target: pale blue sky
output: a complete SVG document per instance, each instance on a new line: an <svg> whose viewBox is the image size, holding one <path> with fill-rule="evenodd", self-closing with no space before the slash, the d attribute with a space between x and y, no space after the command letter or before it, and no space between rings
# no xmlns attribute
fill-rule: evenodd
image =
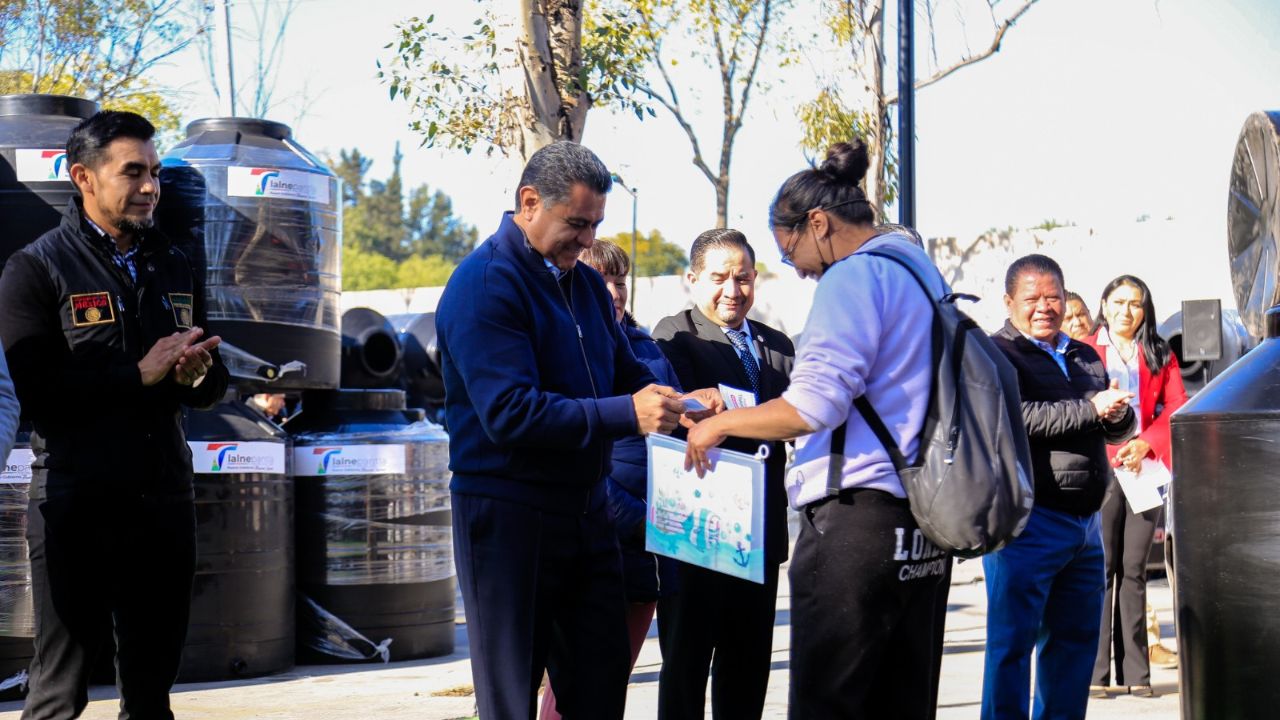
<svg viewBox="0 0 1280 720"><path fill-rule="evenodd" d="M1001 54L920 92L917 103L918 225L924 234L969 237L990 226L1030 226L1050 217L1098 227L1130 222L1141 215L1178 218L1192 231L1170 243L1207 242L1225 246L1226 192L1232 154L1241 124L1251 111L1280 108L1280 2L1266 0L1041 0L1007 36ZM442 188L454 198L456 210L486 236L510 203L518 163L417 146L420 139L406 130L406 105L388 100L386 88L374 78L374 61L393 37L392 23L410 15L435 13L439 22L469 23L475 6L460 0L364 0L303 0L290 28L277 94L286 97L305 85L315 100L299 122L294 107L282 107L273 118L293 123L297 140L316 153L356 146L376 161L371 176L387 175L394 141L403 142L405 179ZM595 110L589 117L584 141L640 191L640 229L657 228L682 246L714 222L714 197L710 186L690 162L689 142L664 113L644 122ZM756 94L735 150L730 222L751 236L765 262L776 267L777 254L767 233L766 208L780 181L805 165L793 112L796 101L814 92L800 73L774 79L772 90ZM602 234L630 231L630 198L618 190L611 199ZM188 80L189 120L217 112L204 82ZM711 93L702 118L704 147L718 148L719 99ZM193 54L165 72L168 77L201 78L203 71Z"/></svg>

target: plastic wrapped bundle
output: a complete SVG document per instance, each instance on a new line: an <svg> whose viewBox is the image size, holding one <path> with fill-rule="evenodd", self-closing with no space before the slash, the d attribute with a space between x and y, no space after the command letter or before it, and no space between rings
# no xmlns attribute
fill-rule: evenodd
<svg viewBox="0 0 1280 720"><path fill-rule="evenodd" d="M28 503L28 490L31 480L32 452L21 433L20 441L8 457L0 477L0 698L15 694L25 686L26 670L33 655L34 622L31 589L31 575L26 542Z"/></svg>

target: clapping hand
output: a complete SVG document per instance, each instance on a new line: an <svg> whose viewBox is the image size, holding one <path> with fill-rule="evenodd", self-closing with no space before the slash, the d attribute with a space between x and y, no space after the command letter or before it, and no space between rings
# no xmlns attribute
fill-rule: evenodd
<svg viewBox="0 0 1280 720"><path fill-rule="evenodd" d="M1094 395L1091 400L1101 419L1105 422L1116 422L1122 419L1127 411L1130 400L1134 397L1132 392L1118 390L1118 381L1112 380L1109 388Z"/></svg>

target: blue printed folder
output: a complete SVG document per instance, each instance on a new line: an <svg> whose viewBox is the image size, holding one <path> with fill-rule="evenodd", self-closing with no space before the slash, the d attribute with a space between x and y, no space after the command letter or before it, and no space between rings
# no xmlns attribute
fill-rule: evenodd
<svg viewBox="0 0 1280 720"><path fill-rule="evenodd" d="M761 584L764 580L764 466L761 460L747 454L717 449L709 452L714 467L702 478L683 468L686 443L664 435L650 434L647 439L648 461L648 509L646 521L646 549L687 563Z"/></svg>

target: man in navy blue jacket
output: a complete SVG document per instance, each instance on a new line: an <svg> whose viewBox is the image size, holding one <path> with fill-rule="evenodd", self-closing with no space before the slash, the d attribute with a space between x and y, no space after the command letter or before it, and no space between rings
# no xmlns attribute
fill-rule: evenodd
<svg viewBox="0 0 1280 720"><path fill-rule="evenodd" d="M506 214L497 232L473 251L451 276L437 311L449 433L455 559L467 616L473 678L481 718L534 718L536 693L544 669L549 672L563 717L622 718L630 666L619 548L608 515L605 485L613 439L638 433L671 432L684 408L673 388L657 385L652 373L633 356L599 274L577 263L578 254L592 245L612 182L609 171L589 149L575 143L557 142L531 156L518 185L516 212Z"/></svg>

